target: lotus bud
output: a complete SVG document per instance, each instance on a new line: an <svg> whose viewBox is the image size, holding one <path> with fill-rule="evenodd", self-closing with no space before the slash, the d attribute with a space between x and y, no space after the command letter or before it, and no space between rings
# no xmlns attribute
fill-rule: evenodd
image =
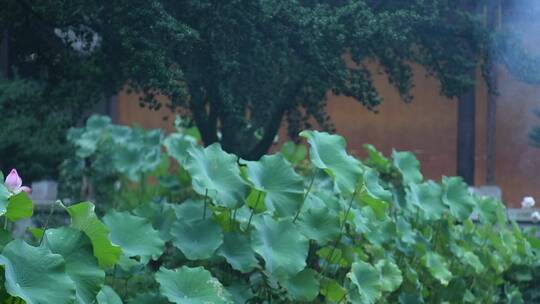
<svg viewBox="0 0 540 304"><path fill-rule="evenodd" d="M19 192L22 185L22 180L15 169L12 169L9 174L5 179L5 186L12 192Z"/></svg>

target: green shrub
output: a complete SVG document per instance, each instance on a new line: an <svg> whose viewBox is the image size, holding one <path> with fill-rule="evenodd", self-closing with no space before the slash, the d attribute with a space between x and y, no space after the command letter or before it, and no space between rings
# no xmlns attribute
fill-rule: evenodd
<svg viewBox="0 0 540 304"><path fill-rule="evenodd" d="M371 146L365 146L370 156L363 162L348 154L342 137L314 131L301 132L309 144L310 166L301 165L303 174L299 174L281 153L265 156L258 161L245 161L225 152L216 144L203 148L184 132L164 136L158 131L145 131L112 125L105 117L93 117L84 128L70 132L70 139L75 145L82 172L104 174L105 180L91 179L97 188L110 187L103 195L114 202L97 202L105 205L103 218L95 215L92 203L84 202L63 208L71 218L71 227L47 229L41 242L42 231L34 229L36 247L21 240L5 241L0 260L5 270L5 292L29 303L102 303L120 303L121 299L130 303L344 303L516 303L539 300L533 286L538 278L540 241L505 218L505 207L495 199L473 196L459 177L445 177L439 182L423 180L418 161L411 152L394 152L388 159ZM17 196L6 192L7 215ZM479 215L476 223L470 219L472 213Z"/></svg>
<svg viewBox="0 0 540 304"><path fill-rule="evenodd" d="M52 89L46 85L46 81L42 79L24 78L17 76L9 80L0 77L0 117L2 124L0 131L0 169L7 171L14 167L25 173L26 179L32 181L43 179L56 179L59 172L58 168L63 159L67 157L72 153L66 140L65 134L69 128L76 125L81 118L81 113L90 110L98 98L91 98L92 94L87 87L84 91L81 87L76 85L77 81L63 83Z"/></svg>

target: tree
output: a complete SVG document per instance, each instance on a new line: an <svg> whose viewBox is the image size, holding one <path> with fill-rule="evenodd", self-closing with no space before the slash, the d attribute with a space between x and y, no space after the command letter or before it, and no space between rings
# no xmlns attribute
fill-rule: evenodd
<svg viewBox="0 0 540 304"><path fill-rule="evenodd" d="M188 56L179 57L177 61L183 72L188 93L186 99L171 99L172 105L189 108L206 144L220 141L225 149L249 159L257 159L269 148L284 118L288 121L289 135L294 137L301 129L310 127L309 119L313 118L324 129L333 129L330 119L325 112L327 91L352 97L374 112L381 101L372 81L372 71L367 68L368 61L378 63L406 102L411 101L412 73L410 64L419 63L441 81L441 94L454 98L473 86L469 71L475 67L486 38L474 16L456 8L453 1L207 1L185 1L178 5L171 5L171 11L199 34ZM217 136L217 129L221 129L222 139Z"/></svg>
<svg viewBox="0 0 540 304"><path fill-rule="evenodd" d="M38 1L0 0L0 33L4 33L0 40L0 118L4 127L0 133L0 165L4 172L17 165L29 180L47 177L56 177L57 168L69 149L65 138L67 129L82 121L85 115L99 103L105 102L126 84L136 90L148 92L157 89L175 98L181 90L177 84L179 71L170 59L181 53L183 41L194 34L189 29L169 16L159 1L68 1L60 0ZM157 106L147 98L147 104ZM168 47L163 47L165 40Z"/></svg>
<svg viewBox="0 0 540 304"><path fill-rule="evenodd" d="M412 100L413 75L411 64L419 64L440 81L441 94L450 97L460 96L475 85L471 73L488 55L490 39L474 9L478 1L464 0L465 4L457 7L455 1L423 0L321 0L317 1L239 0L195 0L173 1L169 0L31 1L0 0L4 9L0 17L2 26L10 31L10 39L16 42L16 61L10 61L12 68L27 64L25 58L34 53L34 45L39 44L36 66L47 70L46 88L53 90L70 80L101 93L91 99L69 90L62 96L66 100L82 97L85 106L100 99L107 99L125 86L142 94L141 103L154 109L160 106L155 97L159 93L169 97L168 106L174 109L186 109L199 129L205 144L220 141L225 149L247 159L257 159L269 149L283 121L287 122L290 137L296 137L300 129L310 128L313 120L323 129L332 130L333 126L325 110L327 92L352 97L374 112L381 99L374 85L368 64L374 62L378 64L406 103Z"/></svg>

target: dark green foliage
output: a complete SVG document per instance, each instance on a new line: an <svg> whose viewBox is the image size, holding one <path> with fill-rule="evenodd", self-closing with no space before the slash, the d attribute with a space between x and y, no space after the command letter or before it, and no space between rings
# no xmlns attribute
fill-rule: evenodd
<svg viewBox="0 0 540 304"><path fill-rule="evenodd" d="M157 89L173 97L177 96L182 89L178 85L180 71L174 68L173 55L180 55L183 48L183 40L193 35L184 25L174 20L167 12L160 1L36 1L0 0L0 40L7 32L8 52L7 60L9 80L0 78L0 117L4 123L0 135L0 166L5 170L15 166L23 170L30 180L46 177L55 177L58 173L58 166L67 151L65 136L67 129L77 124L99 103L106 104L110 97L127 84L133 89L153 93Z"/></svg>
<svg viewBox="0 0 540 304"><path fill-rule="evenodd" d="M170 11L196 31L199 37L185 56L178 58L179 67L183 70L189 94L188 99L172 99L173 105L189 107L206 144L220 140L224 149L249 159L258 159L270 146L283 118L288 121L289 135L295 138L301 129L310 127L308 119L312 118L324 129L333 129L325 110L327 92L331 91L336 94L353 97L369 109L374 110L381 100L373 84L372 72L366 65L377 62L405 101L413 100L409 90L413 87L411 63L415 62L425 66L429 73L441 80L441 94L452 97L457 96L473 85L468 72L475 65L485 38L477 19L459 10L453 1L228 1L185 1L180 5L170 5ZM223 136L219 139L216 131L219 127Z"/></svg>
<svg viewBox="0 0 540 304"><path fill-rule="evenodd" d="M300 130L308 127L312 118L324 129L331 130L333 125L325 111L327 92L353 97L373 112L381 101L373 82L374 70L367 67L376 62L405 101L412 101L410 90L413 85L412 62L424 65L429 73L441 81L441 93L454 98L473 85L468 72L475 65L486 37L472 2L466 6L469 12L461 11L453 1L415 0L401 1L312 1L208 0L186 1L153 0L75 1L56 0L47 2L1 0L0 27L8 30L10 39L10 67L20 69L23 78L44 75L45 92L59 92L57 99L47 98L41 102L50 105L60 100L77 99L66 104L67 108L87 109L99 99L107 99L126 84L132 89L144 93L140 103L154 108L161 106L154 98L155 94L162 93L170 97L170 107L189 109L206 145L220 141L226 151L233 152L247 159L257 159L267 151L283 121L287 120L290 134L294 139ZM76 33L85 42L79 52L70 47L74 41L63 42L53 29Z"/></svg>
<svg viewBox="0 0 540 304"><path fill-rule="evenodd" d="M299 160L294 167L281 153L265 156L258 161L245 161L222 150L219 143L203 148L185 131L170 134L162 142L159 130L144 131L111 124L105 117L93 117L84 128L72 130L70 137L77 147L74 159L85 163L84 174L95 172L104 173L98 160L105 154L111 159L108 169L111 174L91 177L96 189L113 183L115 190L104 194L99 205L112 204L123 211L108 210L103 218L104 225L97 220L89 203L81 203L68 208L73 228L81 230L92 240L97 261L117 262L117 271L107 270L108 284L96 298L119 295L123 300L148 299L155 302L188 303L358 303L526 303L537 301L540 242L534 235L535 231L524 231L507 218L504 205L495 199L473 195L460 177L443 177L441 181L423 180L419 162L411 152L394 152L388 158L371 146L366 146L369 158L362 161L347 153L345 140L341 136L315 131L302 131L310 146L309 159ZM121 151L126 144L143 155L154 155L144 161ZM122 254L118 259L117 250L102 236L110 231L111 243L122 247ZM150 148L162 146L166 148L148 154ZM290 146L287 150L306 150ZM59 275L48 269L47 275Z"/></svg>
<svg viewBox="0 0 540 304"><path fill-rule="evenodd" d="M77 107L66 106L72 102L53 96L49 97L58 101L51 104L45 101L47 94L55 95L59 92L48 92L44 83L40 81L17 78L11 81L0 80L0 117L3 123L0 132L0 167L5 172L15 167L26 173L27 182L41 178L55 178L57 174L57 168L63 157L67 156L70 149L65 140L65 131L81 116Z"/></svg>
<svg viewBox="0 0 540 304"><path fill-rule="evenodd" d="M536 64L522 59L518 64L508 58L521 57L519 42L505 34L494 36L486 32L483 20L483 1L393 0L389 1L357 0L282 1L272 0L195 0L181 1L159 0L40 1L22 0L0 0L0 29L6 30L9 38L9 71L18 70L21 79L37 81L42 90L32 102L44 105L48 112L63 111L66 125L73 125L77 122L69 113L84 113L99 101L106 101L123 87L141 93L140 104L155 109L161 106L154 96L161 94L168 96L171 109L184 109L199 129L205 145L220 142L225 150L247 159L258 159L269 149L282 122L287 122L290 137L295 138L300 130L311 128L313 121L325 130L332 130L333 126L325 110L328 93L353 97L361 104L375 112L381 99L373 83L373 74L383 72L405 102L412 101L411 89L414 85L412 63L424 66L428 74L440 80L440 94L451 97L459 96L474 85L470 70L485 64L487 56L511 66L513 72L527 74ZM512 49L517 56L507 56L506 49ZM9 152L2 152L5 160L11 159Z"/></svg>

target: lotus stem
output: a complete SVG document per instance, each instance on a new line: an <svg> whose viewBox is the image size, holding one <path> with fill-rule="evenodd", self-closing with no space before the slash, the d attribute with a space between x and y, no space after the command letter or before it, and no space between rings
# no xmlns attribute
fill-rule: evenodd
<svg viewBox="0 0 540 304"><path fill-rule="evenodd" d="M332 248L327 258L327 262L322 270L320 274L322 276L325 272L329 265L334 253L337 246L341 240L341 239L343 235L343 230L349 214L352 207L353 202L356 195L357 191L358 188L356 187L353 193L349 202L347 212L346 210L345 216L340 228L340 233L338 238L336 242Z"/></svg>
<svg viewBox="0 0 540 304"><path fill-rule="evenodd" d="M204 220L206 217L207 204L208 194L208 189L205 189L204 205L202 219Z"/></svg>
<svg viewBox="0 0 540 304"><path fill-rule="evenodd" d="M62 203L60 200L57 200L56 202L52 204L48 215L46 219L46 221L42 229L43 230L43 234L41 237L39 244L41 245L45 236L45 233L47 229L51 218L54 212L55 207L57 203L63 204Z"/></svg>
<svg viewBox="0 0 540 304"><path fill-rule="evenodd" d="M304 196L301 204L293 220L293 223L295 223L298 218L304 204L311 190L312 186L314 182L315 177L315 173L313 173L312 177L308 186L307 191Z"/></svg>
<svg viewBox="0 0 540 304"><path fill-rule="evenodd" d="M246 230L249 227L251 222L256 209L257 209L257 207L259 203L262 192L260 191L259 191L256 202L254 208L253 208L248 221L247 227Z"/></svg>

